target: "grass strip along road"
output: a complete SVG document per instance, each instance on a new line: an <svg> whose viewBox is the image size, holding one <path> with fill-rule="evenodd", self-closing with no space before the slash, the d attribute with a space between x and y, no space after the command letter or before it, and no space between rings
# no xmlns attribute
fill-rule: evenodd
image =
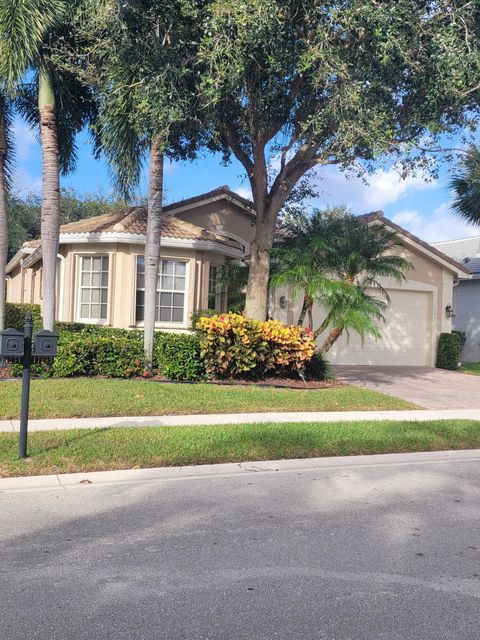
<svg viewBox="0 0 480 640"><path fill-rule="evenodd" d="M11 476L167 466L329 456L480 448L480 421L456 420L440 420L427 422L398 422L288 423L279 424L275 423L180 427L117 428L105 429L33 432L29 438L29 460L17 460L18 434L0 433L0 476L7 477Z"/></svg>

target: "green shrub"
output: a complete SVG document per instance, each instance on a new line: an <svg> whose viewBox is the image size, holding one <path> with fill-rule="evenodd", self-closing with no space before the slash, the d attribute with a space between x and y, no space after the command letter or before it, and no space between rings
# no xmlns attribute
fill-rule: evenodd
<svg viewBox="0 0 480 640"><path fill-rule="evenodd" d="M453 332L451 333L441 333L439 337L436 366L439 368L451 370L456 370L458 367L461 348L461 337Z"/></svg>
<svg viewBox="0 0 480 640"><path fill-rule="evenodd" d="M134 332L124 335L113 335L89 334L85 332L70 333L65 331L60 334L58 352L53 364L52 372L55 377L88 376L93 376L97 375L111 377L128 378L143 375L145 370L145 364L143 352L143 340L140 332Z"/></svg>
<svg viewBox="0 0 480 640"><path fill-rule="evenodd" d="M305 376L312 379L325 381L333 379L334 376L332 368L328 361L319 353L315 353L311 359L312 360L307 361L305 367Z"/></svg>
<svg viewBox="0 0 480 640"><path fill-rule="evenodd" d="M456 330L452 330L451 334L457 335L460 341L460 353L461 353L465 345L466 341L466 333L463 331Z"/></svg>
<svg viewBox="0 0 480 640"><path fill-rule="evenodd" d="M5 328L13 328L19 331L23 332L25 316L28 311L32 312L33 322L33 331L40 331L42 328L42 322L40 306L41 305L21 303L6 303L5 312Z"/></svg>
<svg viewBox="0 0 480 640"><path fill-rule="evenodd" d="M172 380L178 380L193 381L201 379L205 376L205 369L203 361L200 356L200 337L196 334L187 334L157 333L155 342L154 353L154 366L158 369L159 373Z"/></svg>
<svg viewBox="0 0 480 640"><path fill-rule="evenodd" d="M208 374L218 378L235 378L250 377L261 378L268 374L286 375L303 370L306 363L312 358L314 351L313 331L297 326L287 326L278 320L258 321L246 318L241 314L227 313L208 318L201 318L197 324L197 329L202 333L201 356L205 361L205 367Z"/></svg>

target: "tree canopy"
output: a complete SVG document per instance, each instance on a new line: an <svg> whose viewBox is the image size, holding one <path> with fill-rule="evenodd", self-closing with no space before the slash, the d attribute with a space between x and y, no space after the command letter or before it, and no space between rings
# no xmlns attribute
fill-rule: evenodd
<svg viewBox="0 0 480 640"><path fill-rule="evenodd" d="M330 165L367 170L387 155L400 157L406 168L429 164L419 146L433 143L442 132L453 132L464 126L476 115L480 69L479 4L459 0L437 4L427 0L345 1L291 0L279 3L275 0L214 0L207 7L207 17L200 52L202 68L202 106L209 111L209 147L222 151L227 161L232 153L242 164L250 181L257 217L257 230L251 253L252 257L246 307L248 315L263 317L266 313L269 258L277 216L293 187L311 168Z"/></svg>

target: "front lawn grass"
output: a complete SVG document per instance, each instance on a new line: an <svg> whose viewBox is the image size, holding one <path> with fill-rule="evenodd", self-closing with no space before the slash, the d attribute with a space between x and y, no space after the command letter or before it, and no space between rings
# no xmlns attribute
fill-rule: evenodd
<svg viewBox="0 0 480 640"><path fill-rule="evenodd" d="M29 435L29 460L17 460L18 434L0 432L0 477L118 469L266 460L309 457L479 448L480 444L480 421L457 420L425 422L400 422L384 421L329 423L272 423L179 427L117 428L104 429L35 432Z"/></svg>
<svg viewBox="0 0 480 640"><path fill-rule="evenodd" d="M476 375L480 375L480 363L464 363L457 369L461 372Z"/></svg>
<svg viewBox="0 0 480 640"><path fill-rule="evenodd" d="M367 389L345 386L314 390L306 390L267 388L252 386L226 386L207 384L160 384L148 381L88 378L33 380L31 388L30 418L41 418L163 415L174 414L238 413L244 412L292 411L392 410L418 408L411 403ZM21 386L19 382L5 381L0 383L0 419L18 418L19 412Z"/></svg>

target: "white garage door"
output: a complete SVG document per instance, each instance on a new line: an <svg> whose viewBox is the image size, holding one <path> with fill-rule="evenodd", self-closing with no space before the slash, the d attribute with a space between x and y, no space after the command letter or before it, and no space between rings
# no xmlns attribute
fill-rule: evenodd
<svg viewBox="0 0 480 640"><path fill-rule="evenodd" d="M432 296L427 292L390 290L389 294L391 299L391 305L384 315L387 323L379 325L383 337L378 341L367 337L363 346L358 336L352 334L349 340L343 335L329 353L328 358L331 362L337 364L394 365L429 366L430 335Z"/></svg>

